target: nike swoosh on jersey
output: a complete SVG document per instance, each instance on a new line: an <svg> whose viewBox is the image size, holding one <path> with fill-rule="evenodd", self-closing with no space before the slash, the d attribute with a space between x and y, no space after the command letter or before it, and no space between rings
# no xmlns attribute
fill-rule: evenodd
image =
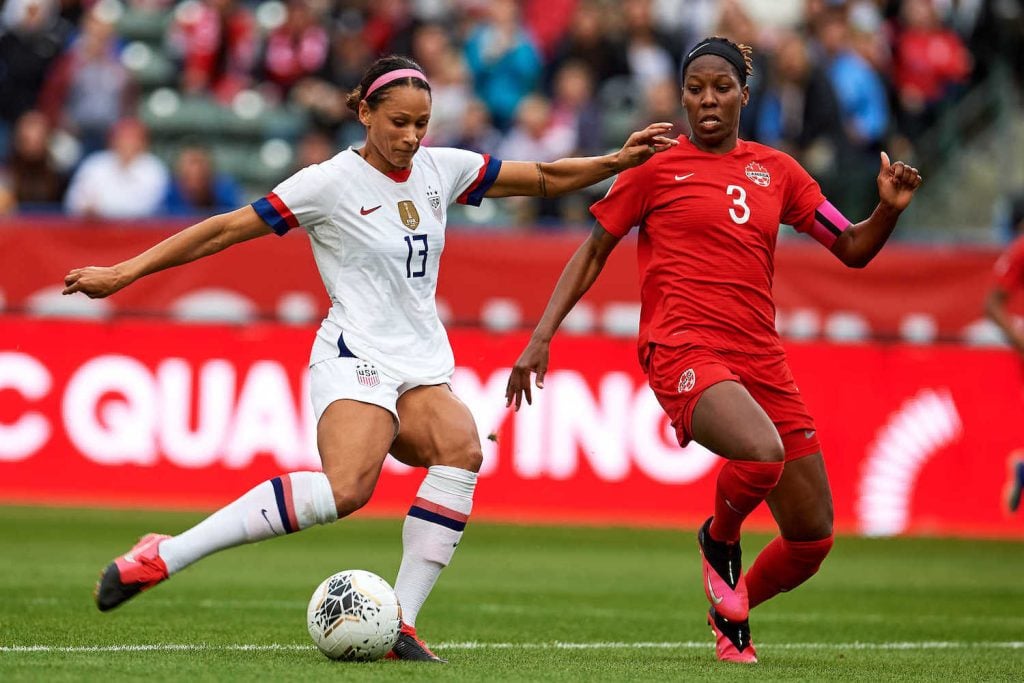
<svg viewBox="0 0 1024 683"><path fill-rule="evenodd" d="M676 175L675 178L676 181L682 181L694 175L694 173L688 173L690 174L682 175Z"/></svg>
<svg viewBox="0 0 1024 683"><path fill-rule="evenodd" d="M366 216L381 208L381 205L368 209L361 207L360 210L361 215Z"/></svg>

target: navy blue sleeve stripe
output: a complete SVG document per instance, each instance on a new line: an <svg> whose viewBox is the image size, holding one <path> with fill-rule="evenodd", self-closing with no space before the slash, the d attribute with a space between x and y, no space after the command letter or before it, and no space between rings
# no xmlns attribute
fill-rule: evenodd
<svg viewBox="0 0 1024 683"><path fill-rule="evenodd" d="M417 506L412 506L408 512L408 516L437 524L459 532L463 531L467 522L452 519Z"/></svg>
<svg viewBox="0 0 1024 683"><path fill-rule="evenodd" d="M285 219L273 206L265 196L255 201L251 205L260 217L273 231L279 235L284 235L290 228Z"/></svg>
<svg viewBox="0 0 1024 683"><path fill-rule="evenodd" d="M477 186L467 197L466 205L479 206L485 194L493 185L496 180L502 164L501 160L491 157L488 162L486 170L483 177Z"/></svg>

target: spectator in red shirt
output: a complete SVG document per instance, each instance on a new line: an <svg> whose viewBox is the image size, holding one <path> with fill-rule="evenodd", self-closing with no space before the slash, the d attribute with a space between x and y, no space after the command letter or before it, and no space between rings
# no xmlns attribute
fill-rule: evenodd
<svg viewBox="0 0 1024 683"><path fill-rule="evenodd" d="M176 23L171 30L170 43L183 62L182 89L189 94L211 93L222 102L226 102L250 83L256 52L256 34L254 21L249 11L234 0L201 0L176 13Z"/></svg>
<svg viewBox="0 0 1024 683"><path fill-rule="evenodd" d="M283 97L302 79L316 76L327 62L331 49L329 34L320 23L318 17L306 0L290 0L285 21L268 35L260 64L265 80L275 85L279 95Z"/></svg>
<svg viewBox="0 0 1024 683"><path fill-rule="evenodd" d="M506 399L518 409L524 396L531 401L531 374L541 388L549 362L549 345L560 323L596 279L611 251L634 226L639 226L638 255L642 305L639 334L639 357L654 393L671 420L681 446L694 440L726 459L718 477L714 513L698 531L705 591L711 605L707 619L716 636L717 657L727 662L757 662L749 631L749 609L813 576L832 546L832 499L814 422L804 405L774 325L773 256L780 222L817 239L848 267L864 267L882 248L922 180L916 169L882 155L877 182L880 201L870 217L854 226L825 199L816 181L788 154L738 138L740 110L747 102L751 49L720 38L707 38L687 53L683 65L682 100L692 132L674 147L639 168L620 173L605 198L590 207L598 223L567 265L540 321L509 377ZM767 502L781 531L743 575L739 541L741 523L763 500Z"/></svg>
<svg viewBox="0 0 1024 683"><path fill-rule="evenodd" d="M971 58L958 35L942 25L932 0L904 0L900 15L900 28L895 43L894 78L901 114L900 128L908 138L913 139L934 122L938 105L946 100L955 86L964 82L971 71Z"/></svg>

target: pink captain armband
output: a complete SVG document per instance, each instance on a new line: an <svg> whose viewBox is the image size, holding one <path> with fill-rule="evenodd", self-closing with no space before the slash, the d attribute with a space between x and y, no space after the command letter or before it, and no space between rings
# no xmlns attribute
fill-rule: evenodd
<svg viewBox="0 0 1024 683"><path fill-rule="evenodd" d="M844 217L829 201L825 200L815 209L814 221L807 233L827 248L831 249L836 241L852 223Z"/></svg>

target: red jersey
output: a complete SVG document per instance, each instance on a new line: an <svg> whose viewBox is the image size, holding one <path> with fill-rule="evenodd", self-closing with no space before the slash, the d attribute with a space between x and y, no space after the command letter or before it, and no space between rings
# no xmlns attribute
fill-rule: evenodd
<svg viewBox="0 0 1024 683"><path fill-rule="evenodd" d="M996 262L995 269L995 282L998 287L1008 293L1016 291L1024 291L1024 235L1015 240Z"/></svg>
<svg viewBox="0 0 1024 683"><path fill-rule="evenodd" d="M796 161L784 153L757 143L739 140L734 150L723 155L700 151L683 135L676 147L657 155L642 165L620 173L605 197L590 208L606 231L620 237L639 225L638 256L642 307L639 333L640 359L646 369L649 343L674 346L689 344L756 354L782 352L781 342L775 327L775 309L772 293L775 247L780 224L789 224L802 233L815 230L816 211L825 201L818 185Z"/></svg>

